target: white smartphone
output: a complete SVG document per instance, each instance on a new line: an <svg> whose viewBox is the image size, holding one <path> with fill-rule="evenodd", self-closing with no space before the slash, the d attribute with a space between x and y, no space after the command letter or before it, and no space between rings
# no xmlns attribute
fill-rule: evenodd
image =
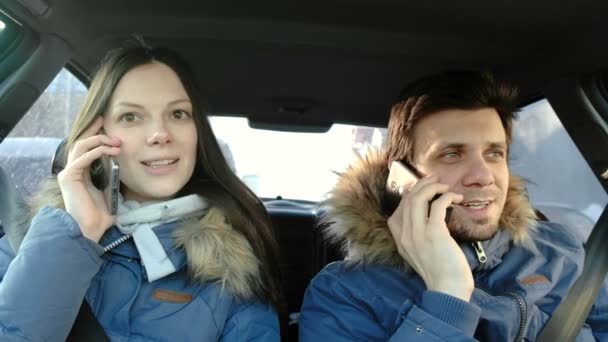
<svg viewBox="0 0 608 342"><path fill-rule="evenodd" d="M117 215L118 203L118 199L120 187L120 171L119 164L113 159L109 157L109 166L106 173L107 179L107 187L105 190L106 198L106 202L112 216Z"/></svg>
<svg viewBox="0 0 608 342"><path fill-rule="evenodd" d="M418 171L408 164L401 161L392 161L386 184L385 194L383 200L383 209L386 215L392 215L398 206L404 191L408 191L411 190L418 180L422 177ZM448 222L450 218L453 207L452 205L447 208L445 221ZM443 194L438 194L429 202L431 203ZM430 205L429 207L429 215L430 213Z"/></svg>
<svg viewBox="0 0 608 342"><path fill-rule="evenodd" d="M384 210L386 214L391 215L397 208L404 192L410 190L420 178L417 172L401 161L392 161L386 184L385 193L383 203Z"/></svg>

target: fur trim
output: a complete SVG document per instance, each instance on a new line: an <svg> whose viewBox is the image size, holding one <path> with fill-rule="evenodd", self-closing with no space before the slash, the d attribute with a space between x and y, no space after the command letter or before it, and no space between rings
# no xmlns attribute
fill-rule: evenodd
<svg viewBox="0 0 608 342"><path fill-rule="evenodd" d="M176 247L184 249L187 257L189 273L196 282L217 282L235 296L241 299L250 299L254 297L254 289L260 286L260 264L246 238L232 227L220 209L212 207L203 218L197 221L189 221L175 230ZM58 208L65 208L58 183L55 178L45 181L39 195L34 198L30 206L25 206L21 209L24 219L6 228L12 248L16 251L21 243L35 215L42 207L47 206Z"/></svg>
<svg viewBox="0 0 608 342"><path fill-rule="evenodd" d="M17 251L23 240L30 226L32 220L35 215L42 207L46 206L64 209L65 207L58 182L54 178L49 178L42 181L40 190L37 195L32 198L30 204L23 203L19 207L14 224L6 225L5 230L6 234L9 238L9 242L14 251Z"/></svg>
<svg viewBox="0 0 608 342"><path fill-rule="evenodd" d="M223 288L227 288L236 296L242 298L250 298L254 296L251 284L256 284L260 280L259 269L259 263L249 243L243 235L232 229L223 213L218 208L211 208L207 214L199 221L184 225L175 231L176 246L185 250L188 260L189 270L194 279L201 282L216 280L221 284Z"/></svg>
<svg viewBox="0 0 608 342"><path fill-rule="evenodd" d="M335 243L341 243L350 261L366 264L379 264L408 267L398 251L387 223L388 217L382 211L382 201L386 180L388 176L388 159L383 151L371 150L364 156L358 155L358 161L347 168L345 172L339 174L340 178L330 194L329 198L321 204L325 213L321 219L320 224L326 236ZM537 226L535 211L530 204L526 191L525 181L521 178L511 174L509 187L505 205L500 222L501 227L509 233L514 243L521 244L525 246L533 246L528 233Z"/></svg>

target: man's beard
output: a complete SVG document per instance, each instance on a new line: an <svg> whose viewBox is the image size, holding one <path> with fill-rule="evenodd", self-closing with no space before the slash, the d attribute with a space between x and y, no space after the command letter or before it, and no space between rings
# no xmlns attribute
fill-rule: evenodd
<svg viewBox="0 0 608 342"><path fill-rule="evenodd" d="M484 190L471 190L463 192L464 202L469 199L482 198L488 198L492 199L492 210L488 216L483 218L471 218L466 212L465 208L455 204L453 211L447 225L451 235L456 241L463 242L472 242L489 240L498 232L499 222L503 212L505 203L502 190L496 188Z"/></svg>
<svg viewBox="0 0 608 342"><path fill-rule="evenodd" d="M469 219L465 221L458 215L453 214L447 224L451 235L456 241L463 242L468 242L483 241L491 239L496 234L498 227L499 219L493 218L484 218L471 220Z"/></svg>

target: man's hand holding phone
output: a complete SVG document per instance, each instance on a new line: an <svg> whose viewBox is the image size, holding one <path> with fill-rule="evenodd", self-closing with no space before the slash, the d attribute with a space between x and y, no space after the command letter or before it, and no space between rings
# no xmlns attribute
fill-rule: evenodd
<svg viewBox="0 0 608 342"><path fill-rule="evenodd" d="M424 281L428 290L439 291L469 302L474 286L474 281L470 267L462 250L450 234L445 221L446 209L454 203L458 203L463 200L463 196L449 191L449 186L438 182L437 177L431 176L420 179L409 192L405 192L396 210L388 219L388 225L395 240L399 253ZM432 200L438 194L443 194L436 199Z"/></svg>
<svg viewBox="0 0 608 342"><path fill-rule="evenodd" d="M96 160L103 157L119 156L121 143L119 139L110 137L99 133L104 121L99 117L79 138L69 152L65 168L57 175L66 210L74 219L78 223L83 235L89 239L98 242L106 231L113 224L113 218L111 214L103 192L95 187L91 181L90 172L91 164Z"/></svg>

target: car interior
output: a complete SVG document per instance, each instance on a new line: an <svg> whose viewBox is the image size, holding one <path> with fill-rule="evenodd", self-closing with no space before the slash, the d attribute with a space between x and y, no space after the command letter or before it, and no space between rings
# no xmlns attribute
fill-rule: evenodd
<svg viewBox="0 0 608 342"><path fill-rule="evenodd" d="M608 182L600 176L608 170L608 47L605 41L608 23L605 17L608 3L604 1L559 2L546 0L519 3L472 0L465 2L362 1L252 2L238 0L221 2L178 0L174 1L0 0L0 97L0 145L63 67L68 70L86 86L105 52L120 45L136 33L152 45L170 47L182 54L192 66L208 102L206 110L216 116L244 116L252 128L295 133L326 132L336 123L386 128L390 105L404 85L423 75L449 69L472 69L489 70L499 77L520 86L522 107L542 99L548 101L604 191L608 191ZM317 223L319 212L318 201L279 197L263 198L280 245L288 312L281 318L283 341L297 341L297 319L305 289L312 278L327 264L343 257L341 247L326 241ZM16 189L25 186L17 181L31 174L38 178L49 176L57 142L34 148L42 157L34 160L0 155L0 225L9 221L16 205L25 200ZM598 284L604 279L607 266L600 247L608 228L604 211L588 241L584 283L595 277ZM589 309L577 297L562 310L568 312L563 320L550 322L555 329L571 325ZM582 290L581 284L576 290L594 298L598 290ZM559 330L551 330L557 336L566 336ZM301 178L298 182L315 182ZM577 316L571 310L581 310Z"/></svg>

